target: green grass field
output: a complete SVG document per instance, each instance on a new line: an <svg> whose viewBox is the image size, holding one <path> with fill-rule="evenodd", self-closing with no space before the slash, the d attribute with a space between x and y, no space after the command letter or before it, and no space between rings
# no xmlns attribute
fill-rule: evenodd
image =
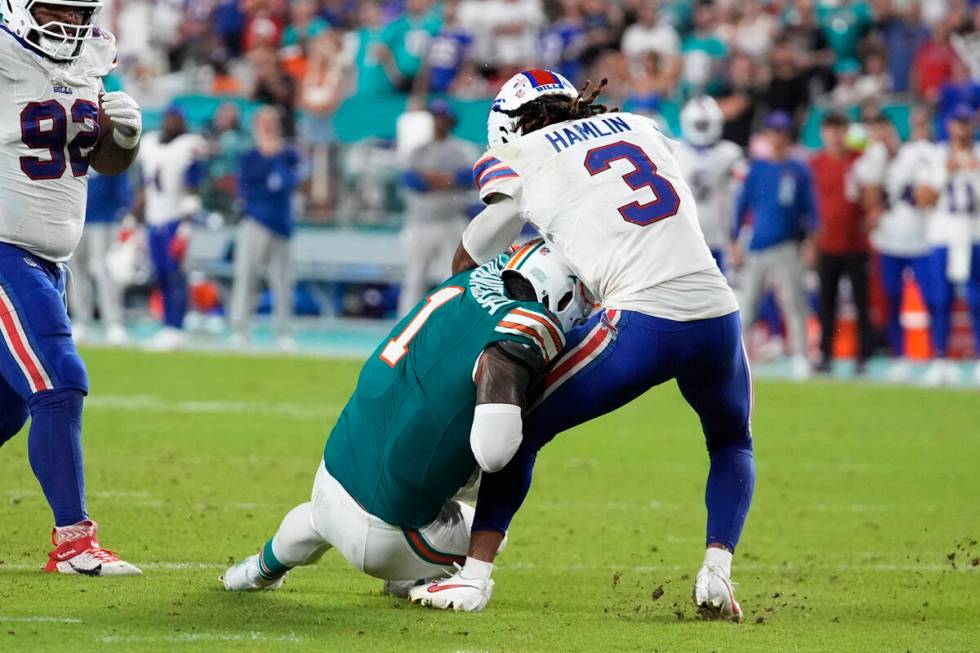
<svg viewBox="0 0 980 653"><path fill-rule="evenodd" d="M230 560L253 553L293 505L307 499L325 436L354 384L358 364L323 360L95 350L86 352L93 384L84 419L90 513L103 524L102 541L145 569L143 578L103 579L43 575L51 517L27 463L25 431L0 450L0 651L563 651L977 651L980 642L980 395L969 391L931 391L851 385L758 383L754 431L759 474L755 501L733 571L747 619L743 625L697 622L689 594L703 551L703 485L707 462L696 419L670 383L620 411L560 437L540 455L535 487L512 528L509 548L499 561L494 599L482 615L428 611L380 594L381 582L358 574L334 553L312 568L296 570L279 593L235 594L225 593L216 579Z"/></svg>

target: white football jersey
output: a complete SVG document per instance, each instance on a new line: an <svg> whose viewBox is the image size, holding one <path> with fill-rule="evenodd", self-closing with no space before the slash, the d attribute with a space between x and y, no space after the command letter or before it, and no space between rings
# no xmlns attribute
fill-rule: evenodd
<svg viewBox="0 0 980 653"><path fill-rule="evenodd" d="M187 174L193 163L206 155L208 147L205 139L201 135L185 133L166 143L160 141L161 132L152 132L144 136L141 143L139 156L145 195L145 220L148 225L157 226L183 218L187 212L187 200L196 194L187 187Z"/></svg>
<svg viewBox="0 0 980 653"><path fill-rule="evenodd" d="M950 153L948 143L935 146L932 164L920 170L918 183L931 187L939 192L939 198L929 220L928 231L929 242L935 245L946 246L959 243L964 240L980 242L980 169L949 171L948 167ZM980 143L973 146L973 156L980 160Z"/></svg>
<svg viewBox="0 0 980 653"><path fill-rule="evenodd" d="M98 30L96 38L87 42L82 56L68 64L58 64L45 58L9 31L0 28L0 114L0 241L21 247L42 258L56 262L68 260L82 234L87 197L88 158L99 137L98 99L103 87L102 78L115 67L115 39L110 33Z"/></svg>
<svg viewBox="0 0 980 653"><path fill-rule="evenodd" d="M738 309L735 297L715 263L699 226L695 201L674 154L675 143L662 134L651 119L628 113L613 113L552 125L491 149L474 166L474 175L483 201L498 193L517 200L522 218L534 225L549 244L560 252L604 307L637 311L678 321L724 316Z"/></svg>
<svg viewBox="0 0 980 653"><path fill-rule="evenodd" d="M697 213L706 242L713 251L725 251L730 243L733 224L735 190L745 174L745 161L741 147L729 141L721 141L703 149L681 141L677 146L676 157L682 174L690 186L697 205Z"/></svg>
<svg viewBox="0 0 980 653"><path fill-rule="evenodd" d="M869 145L865 152L855 163L852 169L857 182L863 185L875 185L883 188L888 207L871 235L872 243L879 252L893 256L916 257L928 253L930 247L926 237L927 213L915 205L915 188L921 170L931 165L935 154L935 145L926 139L904 143L894 157L889 158L887 147L879 142Z"/></svg>

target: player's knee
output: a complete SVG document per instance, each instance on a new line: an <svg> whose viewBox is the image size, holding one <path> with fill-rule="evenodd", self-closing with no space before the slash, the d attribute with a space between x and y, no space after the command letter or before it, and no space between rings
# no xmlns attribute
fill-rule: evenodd
<svg viewBox="0 0 980 653"><path fill-rule="evenodd" d="M81 417L84 392L76 388L56 388L35 393L29 398L28 405L30 414L36 418L42 414L57 413L65 419L77 418Z"/></svg>
<svg viewBox="0 0 980 653"><path fill-rule="evenodd" d="M18 402L11 402L0 410L0 446L15 436L24 426L29 416L29 410L28 406L24 401Z"/></svg>

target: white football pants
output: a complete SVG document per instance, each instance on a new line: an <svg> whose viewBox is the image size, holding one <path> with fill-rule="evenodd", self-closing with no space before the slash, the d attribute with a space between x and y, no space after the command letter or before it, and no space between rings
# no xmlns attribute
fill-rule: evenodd
<svg viewBox="0 0 980 653"><path fill-rule="evenodd" d="M334 547L357 569L369 575L386 580L410 580L435 578L455 571L453 563L463 564L468 548L474 508L454 500L448 501L432 523L420 529L405 528L389 524L365 511L328 472L321 460L314 484L311 502L301 504L287 514L272 541L273 554L282 564L292 567L314 563L329 548Z"/></svg>

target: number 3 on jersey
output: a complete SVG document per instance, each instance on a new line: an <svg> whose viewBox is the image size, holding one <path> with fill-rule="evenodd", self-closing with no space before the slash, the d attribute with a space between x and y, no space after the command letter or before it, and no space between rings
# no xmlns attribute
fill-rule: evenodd
<svg viewBox="0 0 980 653"><path fill-rule="evenodd" d="M426 322L436 310L464 292L463 287L449 286L438 290L427 298L426 302L398 336L389 341L380 355L381 359L393 368L408 352L408 346Z"/></svg>
<svg viewBox="0 0 980 653"><path fill-rule="evenodd" d="M621 177L633 191L648 187L656 199L642 204L635 201L617 208L625 221L642 226L646 226L674 215L679 211L680 199L671 182L657 173L657 167L639 146L625 141L618 141L614 143L589 150L585 159L585 166L589 173L593 176L608 170L613 162L624 159L635 166L634 171L625 174Z"/></svg>

